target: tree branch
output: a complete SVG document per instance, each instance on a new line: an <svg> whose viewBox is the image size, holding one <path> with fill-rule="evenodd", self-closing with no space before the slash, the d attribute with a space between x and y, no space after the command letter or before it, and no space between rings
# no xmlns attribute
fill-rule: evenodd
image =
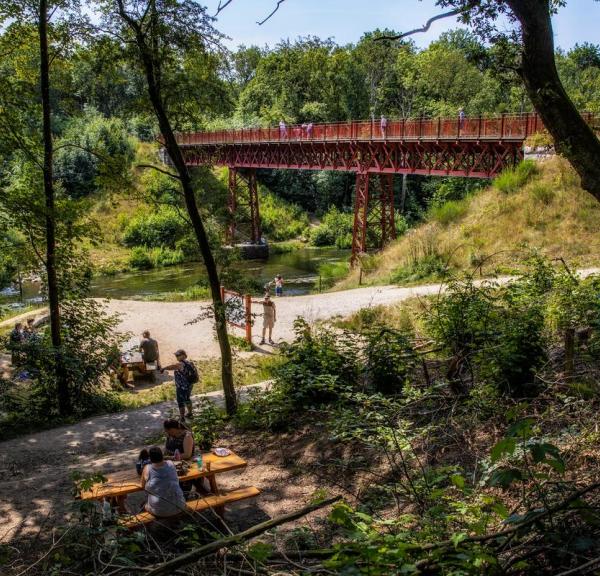
<svg viewBox="0 0 600 576"><path fill-rule="evenodd" d="M283 515L257 525L245 531L210 543L178 557L174 559L163 563L148 572L146 576L160 576L170 574L177 568L187 565L213 553L224 547L237 544L254 537L274 527L297 519L319 509L330 505L340 500L342 496L337 496L316 504L310 505L297 511Z"/></svg>
<svg viewBox="0 0 600 576"><path fill-rule="evenodd" d="M439 20L459 15L472 8L474 4L475 3L459 8L454 9L437 15L430 18L423 27L412 30L398 35L390 36L380 36L374 39L375 41L390 40L399 40L418 33L423 33L427 32L433 23Z"/></svg>
<svg viewBox="0 0 600 576"><path fill-rule="evenodd" d="M136 168L144 168L153 169L177 180L181 180L180 176L176 174L170 172L154 165L150 164L138 164L137 163Z"/></svg>
<svg viewBox="0 0 600 576"><path fill-rule="evenodd" d="M233 0L225 0L223 3L223 0L219 0L219 4L217 8L217 10L213 16L214 17L218 16L218 14L226 8Z"/></svg>
<svg viewBox="0 0 600 576"><path fill-rule="evenodd" d="M272 12L261 21L257 21L257 25L262 25L270 19L278 10L280 6L285 0L278 0L276 5Z"/></svg>

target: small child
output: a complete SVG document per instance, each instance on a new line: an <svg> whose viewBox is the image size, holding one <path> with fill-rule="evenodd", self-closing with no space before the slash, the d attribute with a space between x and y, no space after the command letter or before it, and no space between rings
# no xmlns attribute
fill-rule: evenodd
<svg viewBox="0 0 600 576"><path fill-rule="evenodd" d="M281 275L277 275L274 282L275 284L275 294L277 297L281 297L283 293L283 280Z"/></svg>
<svg viewBox="0 0 600 576"><path fill-rule="evenodd" d="M136 463L136 470L139 476L141 476L143 470L146 465L151 463L149 452L145 447L140 453L138 460Z"/></svg>

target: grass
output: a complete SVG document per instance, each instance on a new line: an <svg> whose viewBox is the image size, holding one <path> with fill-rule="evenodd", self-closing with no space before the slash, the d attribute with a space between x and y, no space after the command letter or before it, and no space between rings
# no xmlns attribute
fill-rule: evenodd
<svg viewBox="0 0 600 576"><path fill-rule="evenodd" d="M447 266L449 271L473 271L485 275L512 273L519 270L523 255L531 249L535 249L550 258L564 257L578 267L600 266L600 204L588 193L581 189L578 177L567 161L559 157L554 157L538 163L524 162L516 169L505 172L493 181L490 187L441 212L434 213L428 221L411 230L376 257L377 263L373 271L363 272L362 285L438 281ZM358 286L359 270L351 270L349 276L337 283L336 288L346 289Z"/></svg>
<svg viewBox="0 0 600 576"><path fill-rule="evenodd" d="M145 296L141 299L145 301L178 302L182 302L204 300L210 300L211 296L209 287L195 285L188 288L184 291L174 292L167 292Z"/></svg>
<svg viewBox="0 0 600 576"><path fill-rule="evenodd" d="M258 383L270 379L272 369L279 361L277 357L256 354L234 360L234 379L236 386L243 386ZM151 388L119 392L118 397L122 405L122 410L129 410L175 399L175 387L173 382L168 382ZM221 389L221 365L218 359L194 361L199 371L200 381L194 387L193 394L200 394Z"/></svg>

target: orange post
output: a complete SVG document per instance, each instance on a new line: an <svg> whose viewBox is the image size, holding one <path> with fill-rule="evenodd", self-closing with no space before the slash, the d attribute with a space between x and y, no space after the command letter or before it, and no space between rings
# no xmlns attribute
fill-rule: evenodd
<svg viewBox="0 0 600 576"><path fill-rule="evenodd" d="M245 304L245 323L246 339L249 344L252 344L252 328L251 305L251 296L247 294L244 296Z"/></svg>

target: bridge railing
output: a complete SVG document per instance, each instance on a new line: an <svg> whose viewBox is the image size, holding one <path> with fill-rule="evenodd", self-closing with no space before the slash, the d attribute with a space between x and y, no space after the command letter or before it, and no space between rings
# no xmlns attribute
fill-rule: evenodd
<svg viewBox="0 0 600 576"><path fill-rule="evenodd" d="M180 145L198 145L295 142L310 141L332 142L339 141L400 140L523 140L531 135L544 130L543 124L536 113L515 115L505 114L493 117L439 118L415 118L396 120L388 120L386 126L382 128L380 120L355 121L317 124L306 124L264 128L260 127L204 132L188 132L176 134ZM585 112L583 117L597 129L600 122L600 114Z"/></svg>

